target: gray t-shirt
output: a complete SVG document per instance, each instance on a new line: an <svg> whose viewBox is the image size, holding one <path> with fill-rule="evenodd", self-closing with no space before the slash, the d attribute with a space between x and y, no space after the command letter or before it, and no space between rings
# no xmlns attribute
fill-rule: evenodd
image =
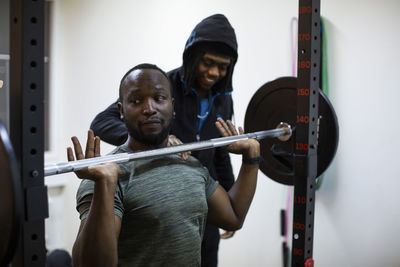
<svg viewBox="0 0 400 267"><path fill-rule="evenodd" d="M200 266L200 258L201 242L204 230L208 208L206 200L216 190L218 183L211 178L206 168L202 166L198 160L191 156L186 162L176 155L170 155L155 159L143 159L120 164L121 171L115 196L114 210L116 215L122 218L122 224L118 244L119 266ZM83 179L77 193L77 206L81 220L86 219L90 208L90 203L94 188L94 182ZM127 147L123 145L115 149L112 153L130 152Z"/></svg>

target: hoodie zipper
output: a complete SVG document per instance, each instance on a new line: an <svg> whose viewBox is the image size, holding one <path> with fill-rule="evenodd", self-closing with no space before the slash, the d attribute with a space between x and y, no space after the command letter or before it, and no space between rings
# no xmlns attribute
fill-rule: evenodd
<svg viewBox="0 0 400 267"><path fill-rule="evenodd" d="M216 94L212 96L209 102L208 109L206 113L206 114L201 117L199 116L201 115L197 114L198 124L200 124L200 119L204 119L203 124L197 127L196 140L199 141L200 141L201 135L200 137L200 133L205 121L209 115L211 111L213 104L214 101L217 96L220 96L220 94L218 91ZM200 103L200 99L197 92L194 88L191 88L192 90L195 94L197 98L197 110L199 109Z"/></svg>

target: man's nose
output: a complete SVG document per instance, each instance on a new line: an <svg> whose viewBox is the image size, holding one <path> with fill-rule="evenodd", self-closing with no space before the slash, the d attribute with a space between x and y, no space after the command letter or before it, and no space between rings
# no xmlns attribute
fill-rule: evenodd
<svg viewBox="0 0 400 267"><path fill-rule="evenodd" d="M214 65L210 67L208 71L209 75L215 77L219 77L219 73L220 75L219 71L218 66Z"/></svg>
<svg viewBox="0 0 400 267"><path fill-rule="evenodd" d="M154 107L154 101L151 99L146 99L143 104L143 113L146 114L154 114L156 111Z"/></svg>

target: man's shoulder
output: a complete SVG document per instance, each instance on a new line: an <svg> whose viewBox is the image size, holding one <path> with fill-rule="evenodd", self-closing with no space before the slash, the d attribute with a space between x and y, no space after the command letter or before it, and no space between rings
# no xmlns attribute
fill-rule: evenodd
<svg viewBox="0 0 400 267"><path fill-rule="evenodd" d="M171 79L171 81L175 80L178 77L180 77L180 72L182 67L177 67L179 68L176 68L167 72L167 76Z"/></svg>
<svg viewBox="0 0 400 267"><path fill-rule="evenodd" d="M116 154L128 152L131 152L128 147L126 143L125 143L121 145L116 147L110 152L106 155Z"/></svg>

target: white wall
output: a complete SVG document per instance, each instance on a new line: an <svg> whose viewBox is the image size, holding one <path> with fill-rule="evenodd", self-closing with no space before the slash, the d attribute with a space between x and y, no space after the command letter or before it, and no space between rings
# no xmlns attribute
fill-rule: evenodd
<svg viewBox="0 0 400 267"><path fill-rule="evenodd" d="M315 266L394 266L400 266L400 246L398 228L400 224L400 173L398 152L400 144L396 134L400 129L398 122L400 90L396 90L398 82L400 55L397 49L400 39L400 2L396 0L335 0L321 0L321 13L326 22L330 98L338 116L340 128L340 142L335 160L325 174L323 183L316 197L314 248ZM155 63L167 71L179 66L185 41L194 26L203 18L214 13L226 14L236 31L239 45L239 57L234 77L234 99L237 124L242 125L247 105L254 92L264 83L291 74L290 35L290 20L297 15L297 1L281 0L238 1L220 0L184 1L84 0L54 0L52 71L53 153L45 160L66 161L65 147L70 145L69 136L76 135L84 141L89 124L96 114L117 98L119 78L131 67L142 62ZM231 239L220 243L220 266L281 266L281 243L283 239L279 234L279 211L285 204L286 187L271 180L260 173L257 192L243 229ZM51 178L51 182L64 185L58 195L64 215L52 213L48 222L60 224L58 233L50 224L47 235L49 243L71 249L79 224L78 215L74 207L78 181L74 175L68 174ZM232 157L236 173L240 165L240 158ZM103 152L109 151L112 147L105 144Z"/></svg>

